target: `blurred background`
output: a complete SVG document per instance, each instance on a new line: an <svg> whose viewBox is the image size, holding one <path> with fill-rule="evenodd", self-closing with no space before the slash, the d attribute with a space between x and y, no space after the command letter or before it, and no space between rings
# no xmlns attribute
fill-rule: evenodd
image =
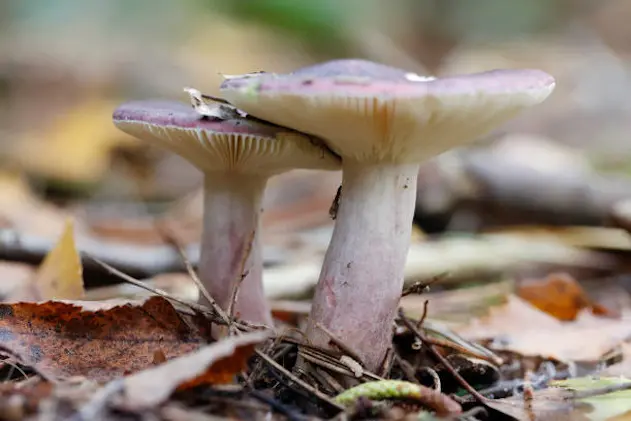
<svg viewBox="0 0 631 421"><path fill-rule="evenodd" d="M200 226L199 173L178 157L130 138L112 127L111 112L122 101L158 97L188 101L182 88L190 86L216 96L223 75L259 71L283 72L329 59L355 57L385 63L422 74L447 75L501 68L540 68L556 77L558 86L549 100L465 149L446 154L424 165L420 172L415 234L420 247L424 239L445 239L457 234L510 232L513 238L541 239L565 246L622 252L631 248L628 239L620 230L590 231L609 225L612 206L631 195L631 2L625 0L590 1L586 0L317 0L82 0L6 0L0 3L0 227L3 231L0 259L36 263L57 238L68 215L75 217L78 243L141 277L181 268L155 228L155 220L168 222L184 245L190 245L193 262ZM264 226L268 268L296 266L289 278L317 279L318 265L333 224L327 213L340 180L340 174L296 171L272 179L267 193ZM436 250L422 249L416 257L423 277L469 264L487 270L524 256L522 247L508 257L479 246L437 254L454 257L427 271L427 261L435 265ZM600 275L609 273L602 264L548 252L537 261L598 269ZM473 253L482 249L482 262Z"/></svg>

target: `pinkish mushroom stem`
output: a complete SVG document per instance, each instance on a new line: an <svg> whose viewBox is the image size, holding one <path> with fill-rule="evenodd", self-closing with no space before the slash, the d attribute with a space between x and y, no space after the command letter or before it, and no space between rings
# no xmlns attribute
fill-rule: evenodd
<svg viewBox="0 0 631 421"><path fill-rule="evenodd" d="M233 294L234 288L239 288L233 310L236 317L241 319L273 326L270 309L265 298L262 281L262 263L261 248L259 244L259 218L263 193L268 179L259 175L217 172L206 173L204 188L204 224L199 267L200 279L223 310L228 310Z"/></svg>
<svg viewBox="0 0 631 421"><path fill-rule="evenodd" d="M387 349L391 345L392 325L403 285L403 273L410 241L416 190L418 164L384 164L368 165L364 163L343 161L342 197L332 238L324 260L319 282L316 288L307 334L314 344L327 345L329 337L315 326L319 323L333 332L360 355L368 368L372 370L380 366Z"/></svg>

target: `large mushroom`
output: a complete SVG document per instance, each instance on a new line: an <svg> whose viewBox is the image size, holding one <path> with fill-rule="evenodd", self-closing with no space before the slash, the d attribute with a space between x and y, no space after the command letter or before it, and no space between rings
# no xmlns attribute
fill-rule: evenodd
<svg viewBox="0 0 631 421"><path fill-rule="evenodd" d="M543 101L556 85L552 76L537 70L499 70L462 76L440 78L426 77L369 61L350 59L332 61L304 68L287 75L269 73L225 80L220 88L224 98L251 115L323 138L332 150L342 157L343 165L342 193L334 231L325 259L315 294L307 332L309 338L315 345L326 346L331 338L319 328L319 323L342 339L361 356L367 368L374 370L379 367L391 342L393 321L402 289L403 271L410 240L418 167L421 162L476 138L516 115L519 111Z"/></svg>
<svg viewBox="0 0 631 421"><path fill-rule="evenodd" d="M192 109L190 105L171 101L136 101L121 105L113 114L114 123L122 131L165 148L183 157L204 173L204 218L199 269L200 280L223 309L227 311L235 286L241 282L234 309L235 316L251 322L272 325L271 313L263 293L261 247L259 243L259 217L263 193L269 177L296 168L334 170L339 169L339 159L318 140L292 130L245 117L236 110L220 105L216 107L202 106L205 116Z"/></svg>

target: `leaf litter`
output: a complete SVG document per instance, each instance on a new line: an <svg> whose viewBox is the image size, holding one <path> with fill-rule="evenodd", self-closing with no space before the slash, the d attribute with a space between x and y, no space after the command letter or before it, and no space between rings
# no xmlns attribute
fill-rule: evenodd
<svg viewBox="0 0 631 421"><path fill-rule="evenodd" d="M78 248L89 238L94 250L105 249L105 240L88 232L81 220L69 222L70 213L49 207L27 194L24 185L9 178L15 189L0 211L1 225L27 233L32 218L38 235L64 230L38 267L0 261L0 274L20 282L1 292L6 299L0 305L0 348L4 357L0 372L7 380L0 385L0 419L21 419L40 414L77 419L116 419L119 415L185 420L227 417L242 419L284 418L301 421L308 417L345 419L494 419L499 413L517 420L552 419L624 420L629 414L630 344L631 307L614 311L593 299L580 285L581 271L611 274L620 260L602 250L628 251L628 238L618 229L611 247L611 230L568 229L537 228L536 234L523 229L470 238L447 238L413 243L406 272L406 286L392 348L379 372L368 372L342 338L331 337L334 351L313 347L304 340L301 329L309 304L288 300L301 283L299 296L311 288L318 271L317 260L308 254L324 252L316 247L279 260L281 270L289 268L292 288L278 287L274 295L284 299L276 331L260 329L235 320L223 320L213 309L189 303L198 297L189 288L196 283L184 249L170 250L169 259L180 254L189 273L161 274L145 282L123 277L129 283L95 289L89 276L84 280L84 267ZM219 340L211 339L210 326L226 322L229 335ZM121 236L119 251L136 248L133 232ZM308 361L306 373L294 371L298 356ZM522 280L518 274L524 267L541 271ZM293 249L307 236L283 240ZM461 312L458 318L441 317L455 309ZM562 271L540 270L546 263ZM579 271L576 279L562 270ZM14 205L21 201L29 205L22 210ZM556 237L552 243L540 240L544 237ZM349 378L358 385L346 387ZM133 292L139 286L147 290Z"/></svg>

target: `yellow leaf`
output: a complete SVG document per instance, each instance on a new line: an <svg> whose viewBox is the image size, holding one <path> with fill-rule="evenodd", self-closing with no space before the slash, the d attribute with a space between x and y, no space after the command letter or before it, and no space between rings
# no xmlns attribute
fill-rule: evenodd
<svg viewBox="0 0 631 421"><path fill-rule="evenodd" d="M109 168L110 154L115 147L138 144L134 137L122 135L112 123L111 114L117 104L91 96L74 107L64 111L51 125L38 132L27 133L16 145L12 157L28 172L66 182L81 183L92 183L98 181Z"/></svg>
<svg viewBox="0 0 631 421"><path fill-rule="evenodd" d="M63 232L59 240L55 246L47 255L39 267L33 280L33 284L38 300L62 299L69 300L76 300L84 298L84 288L82 274L82 266L80 256L75 245L73 225L72 220L68 218Z"/></svg>

